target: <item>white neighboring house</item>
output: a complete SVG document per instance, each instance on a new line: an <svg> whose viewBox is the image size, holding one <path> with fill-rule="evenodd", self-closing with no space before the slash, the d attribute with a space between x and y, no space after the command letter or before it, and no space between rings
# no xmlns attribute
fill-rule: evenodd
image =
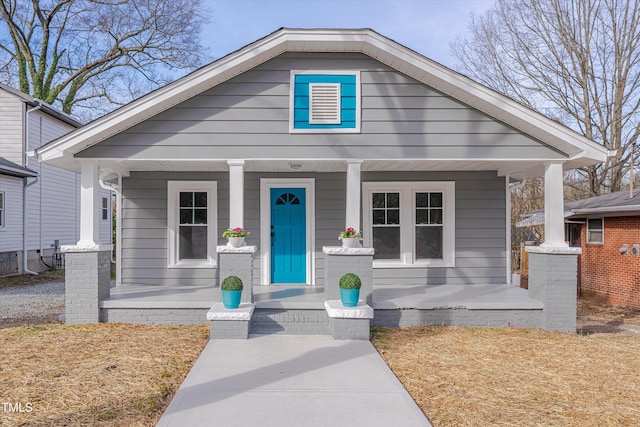
<svg viewBox="0 0 640 427"><path fill-rule="evenodd" d="M0 83L0 276L44 271L55 261L55 253L59 245L76 243L79 238L80 177L76 173L43 163L29 157L27 153L81 126L79 122L43 102ZM111 240L111 210L112 196L110 191L101 189L99 215L100 239L108 244ZM25 249L28 254L26 262L23 257Z"/></svg>

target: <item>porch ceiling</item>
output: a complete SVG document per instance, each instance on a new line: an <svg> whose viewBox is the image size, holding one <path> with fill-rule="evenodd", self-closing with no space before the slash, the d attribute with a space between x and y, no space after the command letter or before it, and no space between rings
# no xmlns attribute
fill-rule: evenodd
<svg viewBox="0 0 640 427"><path fill-rule="evenodd" d="M364 159L361 168L362 172L382 171L495 171L500 176L509 176L513 179L518 180L543 175L543 159L513 160L509 159L475 160L440 159L384 160L368 160ZM228 171L227 159L195 160L142 160L120 159L100 159L99 162L102 178L110 178L118 174L128 176L130 172L141 171L184 172L207 172ZM312 172L346 172L347 166L347 159L245 159L245 172L295 172L299 173Z"/></svg>

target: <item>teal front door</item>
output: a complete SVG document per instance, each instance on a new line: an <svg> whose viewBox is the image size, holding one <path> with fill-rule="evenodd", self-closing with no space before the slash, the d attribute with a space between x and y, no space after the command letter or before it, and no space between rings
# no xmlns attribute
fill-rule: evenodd
<svg viewBox="0 0 640 427"><path fill-rule="evenodd" d="M305 188L270 188L271 218L271 283L306 283L306 215Z"/></svg>

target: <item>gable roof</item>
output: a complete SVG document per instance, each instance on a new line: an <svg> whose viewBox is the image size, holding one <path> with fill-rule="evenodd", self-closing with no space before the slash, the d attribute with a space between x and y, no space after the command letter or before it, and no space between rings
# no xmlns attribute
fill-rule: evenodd
<svg viewBox="0 0 640 427"><path fill-rule="evenodd" d="M0 89L5 91L15 96L28 105L33 107L40 106L40 110L51 116L77 128L82 126L82 124L65 113L58 110L49 104L44 102L3 83L0 83Z"/></svg>
<svg viewBox="0 0 640 427"><path fill-rule="evenodd" d="M609 153L605 148L539 113L532 111L521 104L433 61L369 29L298 29L282 28L168 85L158 89L38 149L38 159L71 169L78 168L71 159L75 154L135 125L190 98L230 79L285 52L355 52L362 53L486 114L566 154L568 159L564 166L568 169L603 162Z"/></svg>

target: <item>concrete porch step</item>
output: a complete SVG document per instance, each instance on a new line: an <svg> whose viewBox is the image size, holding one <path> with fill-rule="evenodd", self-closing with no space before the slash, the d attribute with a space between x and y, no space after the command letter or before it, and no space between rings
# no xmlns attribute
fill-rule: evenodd
<svg viewBox="0 0 640 427"><path fill-rule="evenodd" d="M256 308L251 319L250 328L250 334L274 334L297 335L331 335L329 318L325 309L284 309Z"/></svg>

